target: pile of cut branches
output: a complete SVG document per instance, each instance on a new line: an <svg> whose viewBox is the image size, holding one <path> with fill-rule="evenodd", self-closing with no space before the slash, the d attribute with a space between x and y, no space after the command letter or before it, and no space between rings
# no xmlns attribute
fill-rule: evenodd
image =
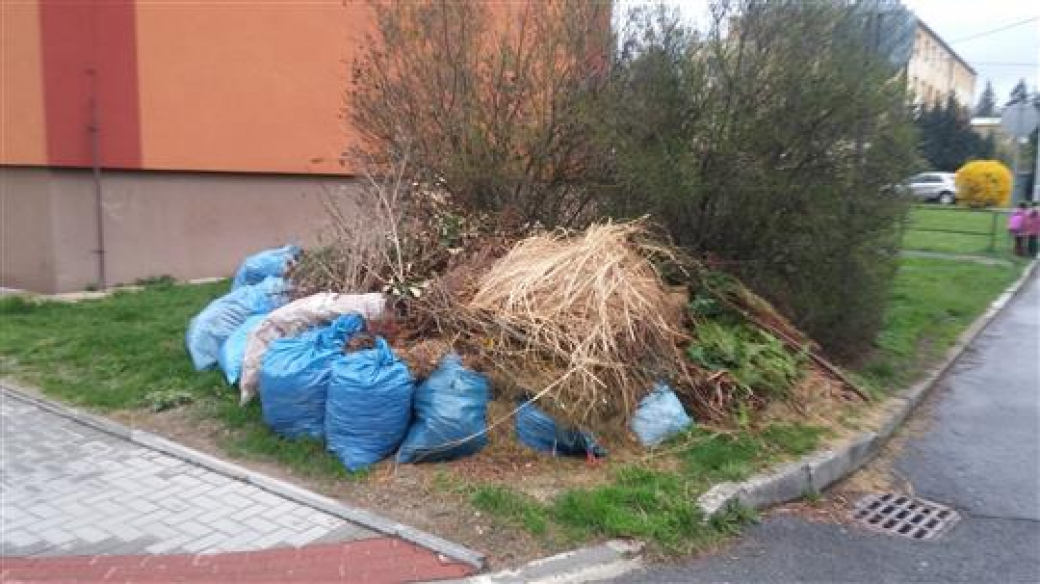
<svg viewBox="0 0 1040 584"><path fill-rule="evenodd" d="M362 170L363 180L349 188L345 185L325 191L323 201L330 222L321 245L304 251L289 274L298 297L326 291L345 293L383 292L398 300L420 296L428 280L448 268L454 256L462 253L473 240L486 236L495 226L486 215L466 212L454 204L449 194L437 184L418 182L406 156L381 165L357 153L357 164Z"/></svg>
<svg viewBox="0 0 1040 584"><path fill-rule="evenodd" d="M441 190L409 180L403 163L378 181L370 176L366 188L329 203L334 225L333 245L306 252L291 274L300 293L381 291L389 294L396 308L396 322L377 323L412 368L421 373L435 366L440 354L450 349L461 353L469 365L490 375L497 393L509 399L535 399L560 421L607 436L623 436L639 401L661 380L670 384L690 412L703 422L724 422L779 399L790 399L784 388L767 387L801 377L801 366L786 355L807 356L820 368L847 383L840 371L820 356L812 342L765 302L734 278L706 268L661 237L646 219L623 223L594 224L584 230L534 233L530 225L513 226L505 218L463 213ZM713 317L696 308L705 299L728 314L740 328L715 330L715 349L699 351L690 344L702 342L697 327ZM741 356L755 353L771 373L763 376ZM734 342L746 345L731 351L725 346Z"/></svg>
<svg viewBox="0 0 1040 584"><path fill-rule="evenodd" d="M461 338L510 394L537 397L553 414L575 425L603 429L628 420L636 405L658 379L670 379L681 373L681 344L686 337L682 328L685 294L676 295L665 286L638 242L647 232L643 222L594 225L575 237L562 232L538 235L520 241L477 280L471 295L454 293L436 283L424 297L419 310L428 314L444 336Z"/></svg>

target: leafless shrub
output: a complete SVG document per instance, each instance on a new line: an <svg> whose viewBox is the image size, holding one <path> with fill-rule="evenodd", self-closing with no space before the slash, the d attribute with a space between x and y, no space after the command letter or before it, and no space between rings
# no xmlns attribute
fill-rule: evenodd
<svg viewBox="0 0 1040 584"><path fill-rule="evenodd" d="M412 185L407 157L403 157L386 166L384 171L377 174L372 169L376 166L361 160L363 178L357 189L344 186L323 192L323 203L330 220L330 226L320 246L305 251L291 273L298 293L304 295L322 291L329 291L349 293L374 291L385 288L388 283L404 277L407 265L402 249L402 229L407 201Z"/></svg>
<svg viewBox="0 0 1040 584"><path fill-rule="evenodd" d="M604 175L605 158L595 142L596 124L587 111L608 80L611 8L609 3L564 1L503 3L410 0L373 4L378 27L354 65L346 118L361 134L368 154L392 156L403 151L411 152L425 182L442 184L466 210L516 212L525 221L553 225L580 222Z"/></svg>

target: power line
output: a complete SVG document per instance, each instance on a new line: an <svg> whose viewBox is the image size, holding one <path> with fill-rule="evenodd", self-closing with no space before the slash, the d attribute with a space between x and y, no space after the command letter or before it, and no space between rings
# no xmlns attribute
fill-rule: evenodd
<svg viewBox="0 0 1040 584"><path fill-rule="evenodd" d="M953 44L972 40L1000 32L1032 22L1040 20L1040 17L1035 16L993 29L965 37L950 41L949 44Z"/></svg>
<svg viewBox="0 0 1040 584"><path fill-rule="evenodd" d="M1035 67L1040 66L1040 63L1032 62L996 62L974 61L973 60L972 65L993 66L1027 67Z"/></svg>

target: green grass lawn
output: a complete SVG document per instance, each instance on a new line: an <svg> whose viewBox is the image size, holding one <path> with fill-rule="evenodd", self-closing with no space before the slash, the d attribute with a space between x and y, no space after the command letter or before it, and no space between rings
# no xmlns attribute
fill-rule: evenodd
<svg viewBox="0 0 1040 584"><path fill-rule="evenodd" d="M194 372L184 348L184 332L189 319L228 288L227 282L192 286L159 282L139 292L123 292L104 299L73 304L27 300L15 297L0 298L0 373L31 383L49 395L66 402L99 410L139 410L192 400L199 414L223 424L229 430L221 446L232 455L277 462L307 477L364 479L364 475L349 475L318 441L284 441L265 428L257 403L239 409L236 394L217 372ZM601 537L626 536L646 538L665 550L686 551L712 542L733 531L749 514L739 510L708 524L701 522L695 503L696 497L717 481L741 479L772 462L813 450L822 438L821 429L800 425L773 425L751 432L718 433L698 428L672 441L665 449L675 462L668 471L654 470L652 463L616 468L604 485L568 491L548 501L537 501L501 484L472 484L447 487L464 492L471 504L504 524L555 540L578 541ZM1022 264L994 265L930 258L904 258L897 276L877 350L858 373L875 388L893 388L907 383L946 347L1019 274Z"/></svg>
<svg viewBox="0 0 1040 584"><path fill-rule="evenodd" d="M3 374L16 376L37 386L45 392L66 402L102 410L149 407L149 395L171 392L186 392L195 397L214 396L229 390L218 372L195 372L186 354L184 335L188 320L211 300L229 289L227 281L202 285L155 285L138 292L118 292L104 299L73 303L32 301L13 296L0 300L0 356Z"/></svg>
<svg viewBox="0 0 1040 584"><path fill-rule="evenodd" d="M892 389L909 384L931 362L942 355L966 327L986 309L991 301L1020 275L1024 262L1016 261L1006 265L989 265L964 261L927 258L902 258L890 297L882 330L876 342L876 352L858 372L873 388Z"/></svg>
<svg viewBox="0 0 1040 584"><path fill-rule="evenodd" d="M904 249L964 254L991 255L1006 256L1011 254L1012 244L1006 230L1007 217L987 210L973 210L935 206L915 206L911 211L908 226L903 239ZM977 233L971 234L925 231L929 229L943 229ZM995 235L991 235L995 229Z"/></svg>
<svg viewBox="0 0 1040 584"><path fill-rule="evenodd" d="M194 371L186 351L184 337L188 321L212 300L228 291L229 281L197 285L175 285L161 281L138 292L118 292L106 298L75 303L31 301L18 297L0 298L0 375L17 378L64 402L101 411L153 409L194 402L202 415L220 421L229 429L221 446L234 456L277 461L304 476L355 478L318 442L284 440L267 429L257 402L238 407L238 390L228 385L219 371Z"/></svg>

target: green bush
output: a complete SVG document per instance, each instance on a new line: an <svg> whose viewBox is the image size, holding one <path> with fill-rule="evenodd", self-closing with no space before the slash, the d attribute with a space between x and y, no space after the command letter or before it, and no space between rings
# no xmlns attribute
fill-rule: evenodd
<svg viewBox="0 0 1040 584"><path fill-rule="evenodd" d="M916 140L902 84L890 81L897 74L883 54L869 53L873 16L852 4L796 1L752 2L720 3L705 30L687 29L676 15L663 9L637 12L623 33L602 135L615 152L617 187L603 207L618 218L650 214L664 225L678 244L701 256L711 257L770 301L834 354L849 359L865 352L878 330L897 255L897 229L907 210L906 202L886 189L910 173Z"/></svg>

